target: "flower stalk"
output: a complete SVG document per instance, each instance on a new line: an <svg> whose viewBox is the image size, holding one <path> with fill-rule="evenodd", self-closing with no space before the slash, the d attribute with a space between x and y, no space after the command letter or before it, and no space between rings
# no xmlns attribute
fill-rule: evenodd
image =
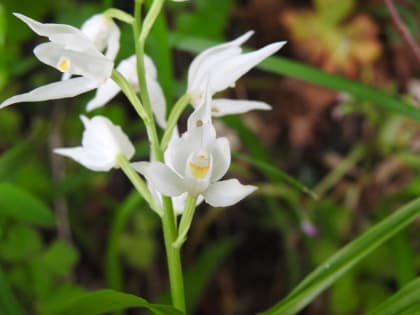
<svg viewBox="0 0 420 315"><path fill-rule="evenodd" d="M114 69L112 73L111 77L114 82L118 84L122 91L126 96L138 114L140 118L144 121L145 124L148 123L149 119L143 106L141 102L132 88L129 83L120 72Z"/></svg>
<svg viewBox="0 0 420 315"><path fill-rule="evenodd" d="M118 154L116 158L118 165L136 189L140 194L148 203L153 211L157 213L160 217L164 216L162 210L157 204L155 200L148 189L146 184L136 171L132 169L127 158L122 154Z"/></svg>
<svg viewBox="0 0 420 315"><path fill-rule="evenodd" d="M144 58L145 52L144 50L147 37L156 19L162 8L164 1L162 0L153 1L142 25L141 20L141 15L142 1L135 1L133 32L134 37L137 62L137 71L140 93L148 120L145 124L151 147L152 154L154 159L160 162L164 161L163 152L161 148L152 111L152 107L146 81ZM162 195L162 204L163 208L162 219L162 224L168 267L172 304L184 313L186 308L185 305L184 286L180 250L172 246L177 236L177 229L176 220L171 199Z"/></svg>
<svg viewBox="0 0 420 315"><path fill-rule="evenodd" d="M191 101L191 96L187 93L185 93L176 103L171 111L170 115L169 116L166 129L162 138L160 146L163 151L166 149L169 142L172 136L173 132L174 129L178 121L178 120L182 113Z"/></svg>
<svg viewBox="0 0 420 315"><path fill-rule="evenodd" d="M180 222L178 236L176 240L173 244L173 247L176 248L180 249L185 241L186 240L186 236L190 228L195 213L197 198L198 197L188 194L185 204L185 206L183 214Z"/></svg>

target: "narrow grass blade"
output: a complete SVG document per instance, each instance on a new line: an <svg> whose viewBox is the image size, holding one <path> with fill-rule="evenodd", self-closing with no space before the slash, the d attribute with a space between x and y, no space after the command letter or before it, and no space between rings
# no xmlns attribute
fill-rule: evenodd
<svg viewBox="0 0 420 315"><path fill-rule="evenodd" d="M182 315L182 312L168 305L151 304L144 299L134 295L111 290L98 290L100 291L90 292L72 299L70 298L59 305L55 305L53 309L45 309L41 315L96 315L108 313L114 311L130 308L146 308L156 315Z"/></svg>
<svg viewBox="0 0 420 315"><path fill-rule="evenodd" d="M296 314L311 302L322 292L343 275L343 274L385 242L416 219L420 214L420 198L417 198L384 219L369 229L361 236L344 247L327 260L310 274L285 298L268 310L263 312L259 315L289 315Z"/></svg>
<svg viewBox="0 0 420 315"><path fill-rule="evenodd" d="M420 311L420 278L416 278L416 279L412 281L395 294L382 303L371 311L366 314L369 315L399 315L406 311L410 310L414 310L413 314L418 314Z"/></svg>
<svg viewBox="0 0 420 315"><path fill-rule="evenodd" d="M50 209L41 201L26 191L18 187L8 183L0 183L0 215L12 218L19 221L37 225L51 227L55 225L55 219Z"/></svg>
<svg viewBox="0 0 420 315"><path fill-rule="evenodd" d="M308 195L314 199L319 199L317 194L301 183L297 180L281 170L263 161L247 156L243 154L235 153L234 157L240 160L246 161L252 165L258 168L264 172L270 173L270 177L271 177L277 181L281 181L290 184L294 188Z"/></svg>

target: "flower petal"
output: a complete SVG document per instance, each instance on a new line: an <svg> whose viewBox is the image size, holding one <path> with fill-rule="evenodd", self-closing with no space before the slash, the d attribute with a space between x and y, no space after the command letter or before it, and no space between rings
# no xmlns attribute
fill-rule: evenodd
<svg viewBox="0 0 420 315"><path fill-rule="evenodd" d="M26 102L35 102L58 99L77 96L78 95L94 89L98 86L98 82L82 77L70 79L68 80L60 81L48 84L35 89L29 92L10 97L0 104L0 108L8 106L15 103Z"/></svg>
<svg viewBox="0 0 420 315"><path fill-rule="evenodd" d="M120 32L117 26L112 19L107 17L103 14L96 14L91 17L83 23L80 30L91 40L99 51L104 51L106 48L106 57L114 61L119 49Z"/></svg>
<svg viewBox="0 0 420 315"><path fill-rule="evenodd" d="M63 45L50 42L38 45L34 50L34 53L39 60L63 72L68 72L72 74L85 76L85 77L93 79L103 83L110 77L114 66L113 62L103 56L93 56L82 52L66 49ZM64 60L67 63L65 71L60 67Z"/></svg>
<svg viewBox="0 0 420 315"><path fill-rule="evenodd" d="M160 127L165 128L166 126L166 101L162 90L158 82L153 78L146 73L146 82L152 108L152 110L156 118L156 120Z"/></svg>
<svg viewBox="0 0 420 315"><path fill-rule="evenodd" d="M211 149L211 153L213 158L213 165L211 178L211 182L217 181L223 177L226 173L230 166L231 162L231 155L230 146L229 142L227 138L218 138L214 143Z"/></svg>
<svg viewBox="0 0 420 315"><path fill-rule="evenodd" d="M83 51L89 51L94 54L101 54L97 50L94 45L85 34L84 34L78 29L72 26L64 24L46 23L41 23L26 16L18 13L12 13L21 20L31 28L37 35L48 37L50 41L60 44L66 45L66 47L70 47L73 49Z"/></svg>
<svg viewBox="0 0 420 315"><path fill-rule="evenodd" d="M110 31L108 38L107 49L105 55L108 59L115 60L116 57L118 53L120 46L120 31L116 24L113 21L113 25Z"/></svg>
<svg viewBox="0 0 420 315"><path fill-rule="evenodd" d="M172 165L176 172L182 176L185 176L185 169L186 165L189 155L193 152L197 152L202 149L207 150L207 147L216 139L216 135L214 127L210 124L205 124L200 127L194 128L186 132L178 139L174 139L168 147L168 150L172 153L167 155L168 157L168 162Z"/></svg>
<svg viewBox="0 0 420 315"><path fill-rule="evenodd" d="M59 34L77 34L81 33L80 30L72 26L65 24L45 23L41 23L26 16L22 14L18 13L12 13L21 20L31 28L37 35L48 37L52 35Z"/></svg>
<svg viewBox="0 0 420 315"><path fill-rule="evenodd" d="M108 171L112 169L115 165L115 160L109 157L101 155L94 151L81 147L76 147L72 148L62 148L54 149L54 153L69 157L76 161L87 168L96 171Z"/></svg>
<svg viewBox="0 0 420 315"><path fill-rule="evenodd" d="M218 64L217 66L211 74L211 89L215 92L221 91L233 85L237 80L251 69L269 56L275 53L287 43L283 41L270 44L256 51L244 54L227 59L223 62Z"/></svg>
<svg viewBox="0 0 420 315"><path fill-rule="evenodd" d="M117 95L120 90L119 86L111 79L108 79L106 82L98 87L95 97L89 101L86 107L86 111L91 111L97 108L103 107L105 105L113 98Z"/></svg>
<svg viewBox="0 0 420 315"><path fill-rule="evenodd" d="M128 137L122 130L120 126L115 125L107 118L103 116L95 116L91 119L81 116L83 122L85 126L85 130L83 135L82 144L83 147L95 152L102 156L107 156L114 160L116 156L120 153L124 154L129 161L134 154L135 149Z"/></svg>
<svg viewBox="0 0 420 315"><path fill-rule="evenodd" d="M228 180L221 181L211 184L209 187L203 194L205 201L209 204L214 207L225 207L230 206L238 202L253 192L258 188L250 185L243 185L236 179L230 179Z"/></svg>
<svg viewBox="0 0 420 315"><path fill-rule="evenodd" d="M270 110L271 106L264 102L258 101L237 100L227 99L216 99L212 101L211 110L212 116L218 117L233 114L239 114L247 112L253 110Z"/></svg>
<svg viewBox="0 0 420 315"><path fill-rule="evenodd" d="M189 68L188 75L188 91L200 90L200 88L204 83L202 81L212 67L216 64L222 60L241 53L241 48L239 47L253 35L254 31L248 31L248 32L237 38L229 42L212 47L205 50L195 57L191 64Z"/></svg>
<svg viewBox="0 0 420 315"><path fill-rule="evenodd" d="M163 194L167 196L172 196L172 197L180 195L185 191L184 185L182 179L174 172L170 168L164 164L159 162L136 162L130 164L136 171L144 175L148 181L150 181L153 186L157 190Z"/></svg>

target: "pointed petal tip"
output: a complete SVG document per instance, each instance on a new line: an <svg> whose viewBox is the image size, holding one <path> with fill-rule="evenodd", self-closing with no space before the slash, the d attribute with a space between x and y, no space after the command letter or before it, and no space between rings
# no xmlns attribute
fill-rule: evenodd
<svg viewBox="0 0 420 315"><path fill-rule="evenodd" d="M17 12L13 12L12 14L16 17L22 20L25 18L26 18L26 16L22 14Z"/></svg>
<svg viewBox="0 0 420 315"><path fill-rule="evenodd" d="M53 148L53 153L56 154L64 156L68 156L69 152L69 149L72 150L69 148L56 148L54 150Z"/></svg>
<svg viewBox="0 0 420 315"><path fill-rule="evenodd" d="M12 104L13 103L8 102L7 98L6 100L1 103L0 104L0 109L4 108Z"/></svg>
<svg viewBox="0 0 420 315"><path fill-rule="evenodd" d="M282 48L283 46L287 44L287 41L278 41L280 42L275 42L266 46L267 47L272 47L272 49L276 52Z"/></svg>
<svg viewBox="0 0 420 315"><path fill-rule="evenodd" d="M84 115L81 115L79 116L85 128L87 128L88 125L90 121L88 117Z"/></svg>

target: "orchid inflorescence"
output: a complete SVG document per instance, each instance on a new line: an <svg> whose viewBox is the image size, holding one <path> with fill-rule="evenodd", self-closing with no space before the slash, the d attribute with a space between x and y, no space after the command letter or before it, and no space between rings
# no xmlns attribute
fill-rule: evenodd
<svg viewBox="0 0 420 315"><path fill-rule="evenodd" d="M204 50L191 63L188 73L187 91L166 118L166 101L159 82L156 68L151 58L143 53L141 40L148 36L134 27L134 33L140 37L140 43L133 55L123 60L115 67L115 61L119 48L120 32L113 18L126 22L131 21L123 11L124 18L110 14L98 14L87 20L80 29L64 24L41 23L21 14L14 14L39 35L50 40L35 47L34 54L40 61L62 72L61 80L37 88L29 92L10 97L0 104L0 108L23 102L37 102L72 97L96 89L96 95L87 103L86 110L91 111L105 105L121 91L126 95L146 125L152 149L150 161L130 162L135 152L134 146L122 129L103 116L81 117L85 129L83 134L81 147L57 148L53 152L71 158L89 169L96 171L108 171L114 168L121 168L150 206L164 220L168 216L173 218L176 214L182 214L180 222L174 229L178 233L165 245L179 248L185 240L197 205L203 201L215 207L225 207L235 204L256 190L255 186L241 184L237 179L222 180L231 165L231 153L229 141L224 137L217 137L212 117L243 113L253 110L270 110L270 106L264 102L247 100L213 99L214 94L233 86L238 79L263 60L279 50L286 42L275 42L255 51L244 53L240 46L254 34L250 31L231 41ZM188 119L186 131L179 136L177 125L181 113L188 103L195 108ZM154 120L164 131L163 138L158 142Z"/></svg>

